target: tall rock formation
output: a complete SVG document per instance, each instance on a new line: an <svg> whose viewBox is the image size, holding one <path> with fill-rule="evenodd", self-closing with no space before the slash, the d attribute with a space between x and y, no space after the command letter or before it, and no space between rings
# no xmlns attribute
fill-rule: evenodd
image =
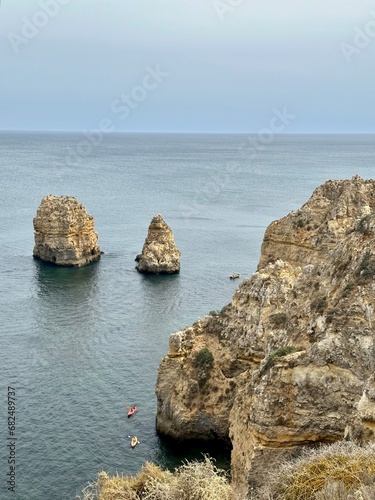
<svg viewBox="0 0 375 500"><path fill-rule="evenodd" d="M48 195L43 198L33 221L35 243L33 253L34 258L49 262L61 266L81 267L99 259L101 254L98 244L98 235L94 230L94 217L88 214L83 205L75 197L63 196L59 197Z"/></svg>
<svg viewBox="0 0 375 500"><path fill-rule="evenodd" d="M136 257L137 263L136 268L140 273L168 274L180 272L180 251L176 248L173 234L171 229L165 222L159 213L152 220L148 229L148 233L141 254Z"/></svg>
<svg viewBox="0 0 375 500"><path fill-rule="evenodd" d="M177 438L230 439L232 446L232 478L239 492L246 494L250 485L261 485L267 476L267 470L305 446L328 443L343 439L344 433L359 441L375 440L375 326L374 322L375 286L375 180L364 181L356 175L352 180L328 181L315 190L309 201L298 210L271 224L265 233L259 265L255 273L241 283L232 300L218 315L208 316L182 331L171 335L169 353L162 361L159 369L156 390L158 403L157 428L161 433ZM202 365L202 350L209 351L212 356L211 362Z"/></svg>

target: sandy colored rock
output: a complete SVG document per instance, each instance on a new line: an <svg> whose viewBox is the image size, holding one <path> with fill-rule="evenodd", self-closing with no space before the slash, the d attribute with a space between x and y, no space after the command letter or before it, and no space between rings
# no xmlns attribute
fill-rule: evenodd
<svg viewBox="0 0 375 500"><path fill-rule="evenodd" d="M33 253L34 258L62 266L80 267L100 259L101 253L98 244L98 235L94 229L94 217L88 214L84 206L75 197L63 196L57 197L52 195L48 195L43 198L33 221L35 243Z"/></svg>
<svg viewBox="0 0 375 500"><path fill-rule="evenodd" d="M173 234L171 229L165 222L159 213L152 220L148 229L148 233L141 254L136 257L137 263L136 268L140 273L169 274L180 272L180 252L176 247Z"/></svg>
<svg viewBox="0 0 375 500"><path fill-rule="evenodd" d="M209 315L182 331L171 336L170 352L162 361L159 369L156 390L158 403L157 426L159 432L181 439L200 437L204 439L229 438L232 444L232 477L239 493L246 494L250 485L259 486L267 477L267 470L303 447L340 440L349 432L356 439L363 442L375 439L375 387L373 375L375 367L375 327L374 323L375 285L375 180L364 181L357 176L350 180L329 181L315 190L309 201L299 210L271 224L265 233L259 265L256 272L241 283L230 304L217 315ZM208 378L202 381L194 360L204 346L213 354L214 362Z"/></svg>

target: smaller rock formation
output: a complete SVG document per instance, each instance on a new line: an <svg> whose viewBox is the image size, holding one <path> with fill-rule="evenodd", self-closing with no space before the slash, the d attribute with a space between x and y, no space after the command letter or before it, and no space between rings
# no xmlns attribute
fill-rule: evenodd
<svg viewBox="0 0 375 500"><path fill-rule="evenodd" d="M49 194L42 199L35 218L33 219L35 244L33 252L34 258L62 266L81 267L99 259L101 252L97 242L99 236L94 230L94 217L88 214L84 206L74 197L64 196L58 197Z"/></svg>
<svg viewBox="0 0 375 500"><path fill-rule="evenodd" d="M180 272L180 251L176 248L173 234L171 229L165 222L159 213L152 220L149 227L147 236L141 254L136 257L137 264L136 268L140 273L169 274Z"/></svg>

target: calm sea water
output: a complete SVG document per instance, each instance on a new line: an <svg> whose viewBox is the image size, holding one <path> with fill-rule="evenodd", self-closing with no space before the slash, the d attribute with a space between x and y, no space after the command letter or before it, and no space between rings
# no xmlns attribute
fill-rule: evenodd
<svg viewBox="0 0 375 500"><path fill-rule="evenodd" d="M147 459L172 468L185 456L198 456L202 448L170 447L155 434L156 401L154 391L158 364L167 351L169 335L211 311L220 309L229 302L238 283L229 280L229 275L237 271L245 278L255 270L265 229L268 224L304 203L317 186L329 178L349 178L356 174L368 179L375 175L374 135L277 136L254 155L250 146L239 148L249 138L244 135L113 134L108 136L87 156L78 159L66 158L84 138L82 134L1 132L0 137L1 194L0 313L0 423L2 440L0 446L0 497L27 500L71 500L99 471L135 473ZM47 194L76 196L94 216L100 245L105 253L100 262L82 269L59 269L33 260L33 218L42 197ZM161 213L174 232L176 242L182 253L180 275L148 277L136 273L134 258L141 250L150 220L156 213ZM7 494L8 455L7 402L8 385L16 389L16 494ZM138 404L139 412L131 419L126 419L125 404ZM138 435L141 444L131 451L127 435ZM218 456L224 463L229 454L222 449Z"/></svg>

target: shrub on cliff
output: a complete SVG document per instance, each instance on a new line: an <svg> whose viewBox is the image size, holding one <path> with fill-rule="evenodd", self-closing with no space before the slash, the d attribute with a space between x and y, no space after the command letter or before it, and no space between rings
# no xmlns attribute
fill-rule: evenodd
<svg viewBox="0 0 375 500"><path fill-rule="evenodd" d="M197 378L199 387L203 390L207 381L209 378L211 369L213 368L214 358L211 352L208 348L203 348L197 352L193 360L193 365L196 369Z"/></svg>
<svg viewBox="0 0 375 500"><path fill-rule="evenodd" d="M81 500L211 500L234 500L235 498L224 472L218 470L210 458L206 457L203 462L188 462L176 469L174 474L163 470L154 464L146 463L139 474L135 476L127 477L118 475L110 477L104 472L99 473L97 482L89 485L83 490Z"/></svg>
<svg viewBox="0 0 375 500"><path fill-rule="evenodd" d="M325 446L318 449L310 449L305 451L300 458L284 464L269 476L269 483L253 496L253 500L373 500L375 487L375 444L368 445L364 448L349 442L340 442L329 446Z"/></svg>
<svg viewBox="0 0 375 500"><path fill-rule="evenodd" d="M212 354L210 350L206 348L203 348L199 351L198 351L194 359L194 367L206 371L210 371L213 366L213 363L214 359Z"/></svg>
<svg viewBox="0 0 375 500"><path fill-rule="evenodd" d="M274 366L275 361L279 358L287 355L296 351L296 347L288 345L279 348L274 351L269 355L264 364L260 369L259 372L258 376L260 377L269 369Z"/></svg>

